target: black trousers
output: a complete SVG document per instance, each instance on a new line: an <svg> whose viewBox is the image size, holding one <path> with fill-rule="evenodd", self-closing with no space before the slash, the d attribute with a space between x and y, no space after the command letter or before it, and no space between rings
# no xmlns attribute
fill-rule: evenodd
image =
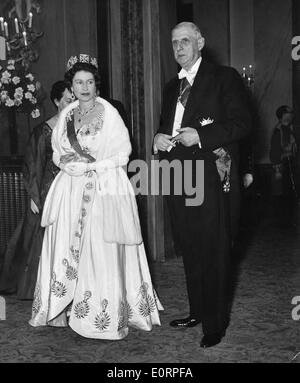
<svg viewBox="0 0 300 383"><path fill-rule="evenodd" d="M200 206L186 206L186 194L166 196L170 214L175 243L181 250L186 278L188 296L191 316L201 320L204 334L210 334L223 331L229 325L229 290L231 238L229 202L229 195L222 191L221 183L214 162L205 163L204 178L204 203Z"/></svg>

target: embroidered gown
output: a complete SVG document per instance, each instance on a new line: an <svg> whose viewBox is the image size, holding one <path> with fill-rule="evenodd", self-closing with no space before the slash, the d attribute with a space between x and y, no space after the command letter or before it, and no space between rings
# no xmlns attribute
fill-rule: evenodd
<svg viewBox="0 0 300 383"><path fill-rule="evenodd" d="M4 293L12 293L17 292L17 299L33 299L34 291L37 275L39 261L39 257L41 253L44 230L41 226L41 214L45 199L51 184L59 171L59 168L55 166L52 160L52 156L53 152L51 142L52 129L47 123L43 123L35 128L31 136L28 144L26 150L23 167L24 183L28 196L28 203L24 218L20 222L14 232L8 244L4 258L4 262L0 276L0 291ZM41 212L35 215L30 208L30 199L32 199Z"/></svg>
<svg viewBox="0 0 300 383"><path fill-rule="evenodd" d="M61 170L51 187L46 201L42 223L46 227L30 323L33 326L51 325L56 326L69 326L80 335L90 338L109 339L123 339L128 333L128 326L150 331L153 325L160 325L159 312L162 307L153 288L139 226L135 197L124 192L122 196L103 192L109 180L114 179L120 190L130 190L131 185L121 165L125 165L131 148L127 130L116 110L105 100L97 98L105 108L104 115L94 119L88 124L82 126L77 133L77 139L81 147L97 160L97 170L78 177L72 177ZM72 123L75 102L67 107L63 113L52 137L52 141L57 162L63 158L75 155L67 136L65 118ZM122 151L125 155L119 164L115 161ZM113 168L109 169L108 163L114 163Z"/></svg>

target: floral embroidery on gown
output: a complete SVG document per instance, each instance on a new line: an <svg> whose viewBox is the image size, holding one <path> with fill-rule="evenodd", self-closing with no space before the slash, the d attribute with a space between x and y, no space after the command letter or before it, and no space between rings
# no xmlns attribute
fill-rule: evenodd
<svg viewBox="0 0 300 383"><path fill-rule="evenodd" d="M32 311L32 317L29 323L33 326L51 325L56 326L69 326L80 335L90 338L109 339L121 339L128 335L128 326L150 331L153 325L161 325L158 311L163 309L153 287L142 240L133 240L139 236L130 236L129 242L122 239L126 233L125 227L139 226L135 197L122 199L117 196L106 200L102 192L104 172L91 171L79 177L72 177L64 172L60 172L52 185L46 200L42 223L46 226ZM105 109L104 113L87 125L83 125L77 133L77 139L82 149L101 163L111 156L115 142L117 152L124 147L128 155L131 148L127 130L115 109L106 100L100 99ZM76 155L70 145L65 127L60 135L56 126L54 134L59 135L62 148L60 154L71 157ZM122 168L117 166L114 173L117 180L130 189L130 183ZM73 105L66 108L70 111L62 115L68 118L72 118ZM114 205L118 207L116 222L114 216Z"/></svg>

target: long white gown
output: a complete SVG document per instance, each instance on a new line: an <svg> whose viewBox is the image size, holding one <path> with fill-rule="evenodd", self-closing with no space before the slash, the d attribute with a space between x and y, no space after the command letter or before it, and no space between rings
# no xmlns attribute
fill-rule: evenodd
<svg viewBox="0 0 300 383"><path fill-rule="evenodd" d="M155 325L160 325L158 310L163 310L153 287L141 235L135 197L128 178L121 166L127 163L131 148L127 130L117 111L105 100L97 98L105 107L103 122L95 121L89 125L84 125L77 133L78 143L91 155L96 158L97 169L79 177L72 177L62 171L58 174L49 191L45 204L42 220L45 232L32 310L32 317L29 323L33 326L69 326L80 335L90 338L109 339L121 339L127 336L129 326L148 331ZM68 106L62 113L52 137L52 143L54 151L53 159L57 164L62 155L74 153L67 137L65 121L69 119L78 101ZM105 186L109 192L104 193Z"/></svg>

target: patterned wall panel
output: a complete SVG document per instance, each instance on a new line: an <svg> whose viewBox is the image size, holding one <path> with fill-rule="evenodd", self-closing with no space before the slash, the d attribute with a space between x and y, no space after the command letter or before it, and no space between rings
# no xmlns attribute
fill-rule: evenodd
<svg viewBox="0 0 300 383"><path fill-rule="evenodd" d="M145 146L142 138L144 130L144 73L143 69L144 65L143 58L143 18L142 1L138 0L123 0L121 4L122 42L122 62L123 80L124 102L129 118L131 133L133 141L134 151L139 158L143 158L145 154Z"/></svg>
<svg viewBox="0 0 300 383"><path fill-rule="evenodd" d="M121 3L121 25L122 47L122 63L123 83L123 101L127 114L133 150L131 159L145 159L146 152L144 135L145 131L145 117L144 94L144 56L143 51L144 47L143 40L143 2L140 0L123 0ZM148 239L147 230L147 200L145 196L137 196L137 200L140 214L141 225L146 248Z"/></svg>

